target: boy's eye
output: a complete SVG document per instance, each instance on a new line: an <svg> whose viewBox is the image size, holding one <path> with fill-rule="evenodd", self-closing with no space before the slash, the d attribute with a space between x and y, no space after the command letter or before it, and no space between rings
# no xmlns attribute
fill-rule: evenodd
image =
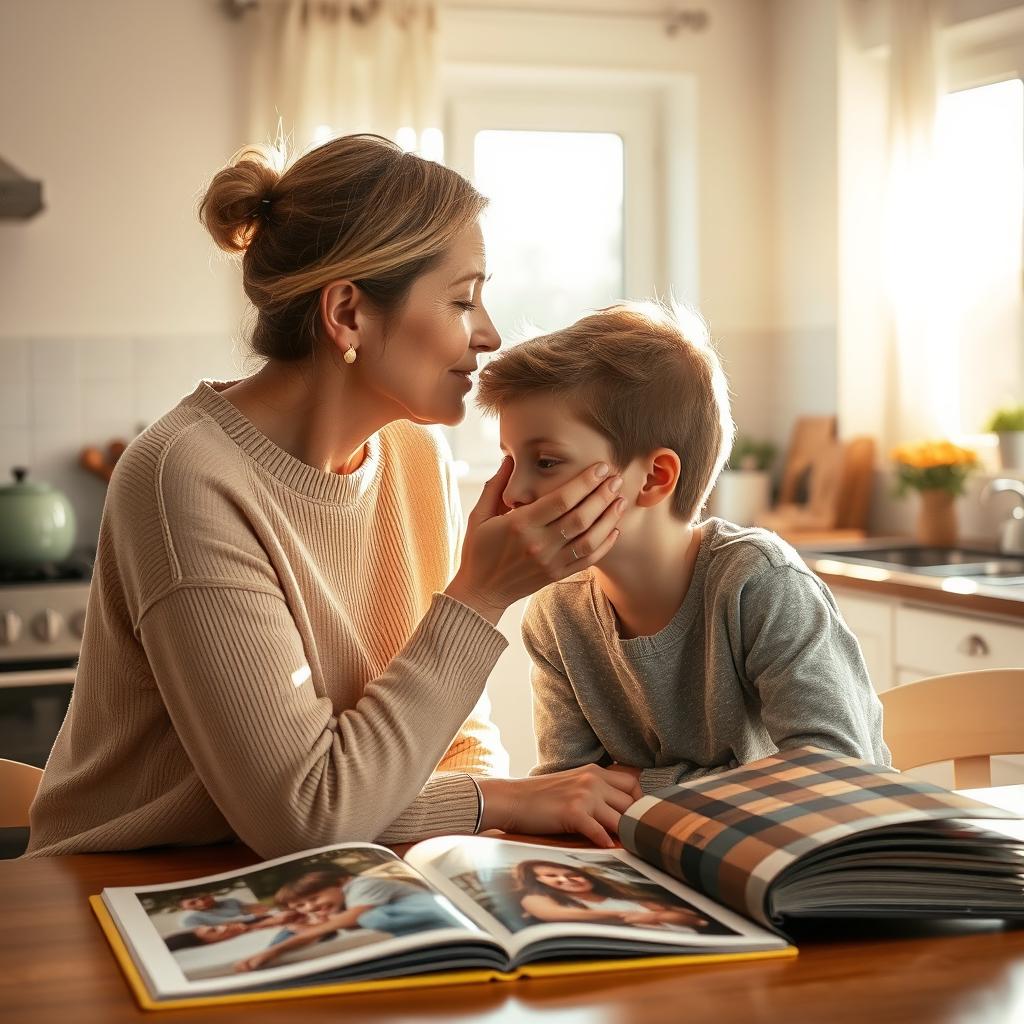
<svg viewBox="0 0 1024 1024"><path fill-rule="evenodd" d="M559 460L547 458L539 458L536 462L537 468L541 470L549 470L554 468L560 464Z"/></svg>

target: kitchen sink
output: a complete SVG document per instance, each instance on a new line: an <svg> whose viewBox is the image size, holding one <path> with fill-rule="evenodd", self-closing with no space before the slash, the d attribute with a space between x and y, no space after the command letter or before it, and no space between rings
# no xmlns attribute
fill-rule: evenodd
<svg viewBox="0 0 1024 1024"><path fill-rule="evenodd" d="M824 558L928 576L981 578L993 582L1020 582L1024 576L1024 556L1011 555L989 550L967 548L908 545L898 546L808 552L813 557Z"/></svg>

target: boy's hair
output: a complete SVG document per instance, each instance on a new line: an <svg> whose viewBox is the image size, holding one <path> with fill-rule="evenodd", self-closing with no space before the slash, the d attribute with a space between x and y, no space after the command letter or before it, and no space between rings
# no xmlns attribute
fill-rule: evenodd
<svg viewBox="0 0 1024 1024"><path fill-rule="evenodd" d="M280 887L275 894L275 902L282 907L292 901L333 886L337 886L352 877L351 873L337 866L326 868L306 873L295 880Z"/></svg>
<svg viewBox="0 0 1024 1024"><path fill-rule="evenodd" d="M621 466L660 447L673 449L680 458L681 471L672 499L672 514L690 523L696 520L731 450L734 432L726 379L702 318L695 312L674 303L624 302L598 311L561 330L520 343L487 364L481 371L477 402L486 412L497 414L514 401L541 394L565 398L573 413L608 439Z"/></svg>

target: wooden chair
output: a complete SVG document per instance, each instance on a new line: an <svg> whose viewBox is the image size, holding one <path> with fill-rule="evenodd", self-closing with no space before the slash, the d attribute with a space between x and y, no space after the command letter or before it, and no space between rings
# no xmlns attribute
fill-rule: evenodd
<svg viewBox="0 0 1024 1024"><path fill-rule="evenodd" d="M29 808L35 796L43 774L42 770L34 766L15 761L0 758L0 828L28 827L29 821Z"/></svg>
<svg viewBox="0 0 1024 1024"><path fill-rule="evenodd" d="M991 786L990 756L1024 753L1024 669L993 669L950 674L923 679L884 691L880 695L884 711L884 736L892 754L894 767L903 770L952 759L955 787L959 789Z"/></svg>

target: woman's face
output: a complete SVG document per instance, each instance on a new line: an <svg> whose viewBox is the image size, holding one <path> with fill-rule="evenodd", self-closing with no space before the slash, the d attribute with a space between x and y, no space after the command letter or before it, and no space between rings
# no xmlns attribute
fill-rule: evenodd
<svg viewBox="0 0 1024 1024"><path fill-rule="evenodd" d="M567 894L578 895L590 893L593 889L593 883L589 878L567 866L552 865L536 865L532 871L537 882L547 887Z"/></svg>
<svg viewBox="0 0 1024 1024"><path fill-rule="evenodd" d="M226 922L221 924L200 926L194 930L197 937L205 943L216 943L239 935L249 930L246 922L237 921L235 922Z"/></svg>
<svg viewBox="0 0 1024 1024"><path fill-rule="evenodd" d="M498 349L501 341L482 303L482 289L486 276L483 236L476 222L459 236L440 265L415 280L403 307L371 345L358 352L362 381L401 417L420 423L454 425L464 418L466 400L472 386L469 375L477 369L480 356Z"/></svg>

